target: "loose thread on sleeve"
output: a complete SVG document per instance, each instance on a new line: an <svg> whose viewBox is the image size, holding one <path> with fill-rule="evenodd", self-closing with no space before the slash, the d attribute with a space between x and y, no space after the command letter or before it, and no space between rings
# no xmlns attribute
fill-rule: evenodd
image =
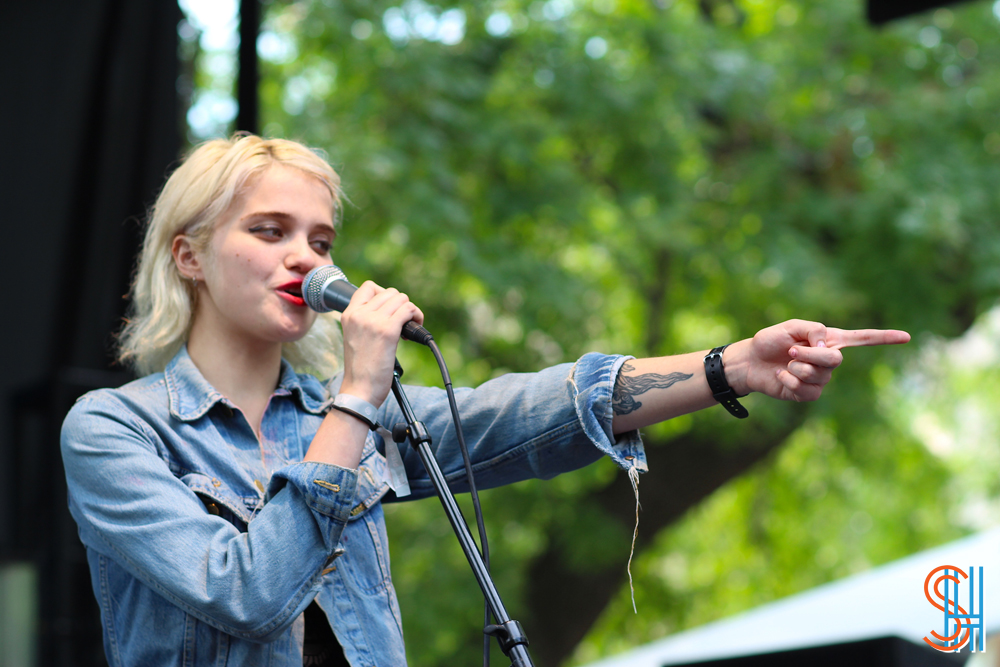
<svg viewBox="0 0 1000 667"><path fill-rule="evenodd" d="M574 395L579 395L579 389L576 382L575 375L579 360L571 367L569 374L568 380L574 391Z"/></svg>
<svg viewBox="0 0 1000 667"><path fill-rule="evenodd" d="M634 463L628 470L628 475L636 499L635 524L632 541L631 549L627 565L627 570L629 578L632 604L634 613L637 614L633 582L630 566L634 553L638 527L640 506L638 484L639 486L639 473Z"/></svg>

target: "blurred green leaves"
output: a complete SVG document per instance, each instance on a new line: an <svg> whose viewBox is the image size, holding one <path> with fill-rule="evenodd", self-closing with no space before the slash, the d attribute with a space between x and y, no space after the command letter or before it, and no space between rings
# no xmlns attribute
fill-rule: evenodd
<svg viewBox="0 0 1000 667"><path fill-rule="evenodd" d="M991 4L980 2L944 9L876 30L864 24L861 2L758 0L557 0L432 3L428 2L304 1L268 4L262 47L264 133L295 138L325 150L342 176L348 200L333 259L353 278L402 287L422 307L459 383L477 383L507 371L534 370L594 350L653 356L713 347L788 317L815 319L837 327L899 327L927 337L957 337L994 304L1000 285L1000 130L1000 42ZM749 398L752 426L711 410L647 430L652 471L644 484L667 484L655 476L656 462L711 451L751 453L722 477L751 471L721 488L672 527L645 537L634 569L640 614L632 616L627 586L618 590L575 656L578 662L764 602L952 538L974 525L956 520L973 457L997 456L989 446L962 461L935 453L917 424L955 425L947 398L992 376L956 376L930 394L914 393L914 363L929 368L918 343L906 348L851 350L821 402L805 408ZM568 658L576 640L532 633L537 609L526 590L544 576L548 556L586 581L608 571L621 582L631 534L629 502L599 503L623 483L610 465L600 464L546 483L526 484L484 494L498 579L511 610L552 664ZM425 665L473 661L478 650L478 595L435 503L388 507L395 573L412 662ZM432 360L407 346L399 352L409 380L438 384ZM985 471L975 486L988 509L1000 490ZM568 609L565 621L584 631L596 617ZM657 527L657 506L645 505L641 525ZM693 499L709 493L721 482L707 481ZM665 526L684 512L659 516Z"/></svg>

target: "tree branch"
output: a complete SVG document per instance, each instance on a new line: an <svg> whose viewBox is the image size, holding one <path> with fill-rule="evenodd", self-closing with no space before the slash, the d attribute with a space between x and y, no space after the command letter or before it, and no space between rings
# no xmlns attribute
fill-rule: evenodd
<svg viewBox="0 0 1000 667"><path fill-rule="evenodd" d="M728 446L709 434L689 434L667 441L646 440L646 448L650 461L650 472L642 476L640 499L645 510L640 517L637 553L651 542L658 532L673 523L727 482L739 476L764 459L804 422L808 411L796 405L790 418L775 429L761 428L747 435L741 447ZM550 546L530 567L527 593L531 647L540 664L559 665L570 656L625 581L624 553L621 561L582 572L575 570L571 563L580 561L553 540ZM595 501L630 533L635 520L635 502L631 487L625 479L620 479L595 495Z"/></svg>

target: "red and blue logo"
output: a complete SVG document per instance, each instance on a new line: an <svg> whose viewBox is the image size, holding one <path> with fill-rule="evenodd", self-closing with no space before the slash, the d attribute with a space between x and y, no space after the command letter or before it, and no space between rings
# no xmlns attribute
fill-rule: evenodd
<svg viewBox="0 0 1000 667"><path fill-rule="evenodd" d="M934 649L945 652L958 652L969 645L972 652L984 652L985 644L983 618L983 567L970 567L968 573L957 567L950 565L942 565L932 570L927 576L924 583L924 595L930 603L944 614L943 625L943 635L931 630L932 639L925 636L924 641ZM967 584L967 598L968 611L961 605L961 588L963 583Z"/></svg>

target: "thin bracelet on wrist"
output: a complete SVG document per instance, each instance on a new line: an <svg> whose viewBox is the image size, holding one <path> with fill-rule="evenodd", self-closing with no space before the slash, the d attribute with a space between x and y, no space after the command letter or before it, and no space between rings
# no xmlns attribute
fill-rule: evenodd
<svg viewBox="0 0 1000 667"><path fill-rule="evenodd" d="M740 397L729 384L726 378L722 358L722 354L728 345L713 348L704 358L704 363L707 381L715 399L726 408L729 413L738 418L743 419L749 416L748 410L736 399Z"/></svg>

